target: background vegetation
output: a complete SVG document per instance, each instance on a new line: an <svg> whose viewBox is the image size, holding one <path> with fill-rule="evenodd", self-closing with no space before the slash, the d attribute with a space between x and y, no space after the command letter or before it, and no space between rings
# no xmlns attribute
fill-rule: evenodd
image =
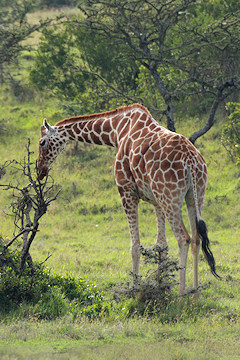
<svg viewBox="0 0 240 360"><path fill-rule="evenodd" d="M28 266L23 277L17 278L11 267L0 269L0 354L3 359L16 358L38 359L42 358L143 359L238 359L240 354L239 337L240 328L239 225L240 214L239 123L238 94L233 92L226 100L234 102L225 109L225 103L219 106L214 118L215 126L195 143L208 163L209 179L203 217L207 223L218 272L224 280L218 281L212 277L201 254L200 269L201 297L197 299L190 296L179 298L175 287L165 300L157 303L152 307L139 306L139 298L132 299L127 296L117 300L114 288L120 288L130 280L131 258L128 226L115 185L112 168L116 149L102 147L71 144L55 163L51 174L61 191L57 200L52 202L46 215L40 220L39 229L31 249L31 254L36 266L36 274L33 278ZM128 96L137 101L142 98L150 107L161 110L165 107L164 99L155 90L154 81L145 67L129 56L129 50L121 42L116 46L94 32L79 29L71 24L62 24L44 28L40 43L38 34L21 42L16 56L2 64L2 79L0 97L2 112L0 119L0 164L13 159L20 161L24 156L27 139L31 139L31 149L37 159L40 126L44 117L52 124L67 116L108 109L131 101ZM175 125L178 131L188 137L206 124L212 104L212 94L181 96L175 103ZM143 246L149 246L154 243L156 234L155 213L150 205L142 203L140 207L140 234ZM75 8L43 8L53 2L38 2L38 8L23 18L30 24L40 23L38 19L57 16L64 11L74 22L80 11ZM12 193L1 189L0 200L1 236L5 240L11 239L14 232L13 218L6 215L11 212ZM239 11L235 2L210 1L197 4L212 18L218 19L233 10ZM177 260L177 243L168 226L167 232L171 256ZM14 169L8 169L0 183L17 181ZM190 287L192 279L192 263L189 255L187 280ZM20 241L13 249L13 257L19 262ZM155 111L157 118L167 125L165 115ZM173 73L169 72L169 86L177 81ZM141 261L142 275L150 268ZM21 32L19 17L15 24ZM185 223L188 224L186 212L184 208ZM116 87L125 97L115 92ZM239 65L235 60L236 74ZM66 5L55 1L54 5ZM164 76L168 75L166 66ZM75 65L69 69L69 63ZM49 256L47 262L40 265ZM8 9L4 6L1 11Z"/></svg>

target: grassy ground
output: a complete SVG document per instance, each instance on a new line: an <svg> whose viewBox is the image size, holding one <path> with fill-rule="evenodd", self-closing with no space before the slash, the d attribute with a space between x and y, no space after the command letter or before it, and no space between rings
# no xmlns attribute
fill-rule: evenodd
<svg viewBox="0 0 240 360"><path fill-rule="evenodd" d="M239 229L240 207L239 190L240 186L239 171L228 159L220 142L221 123L206 136L199 141L198 146L208 162L209 176L208 189L203 216L207 223L219 274L224 278L221 282L212 277L201 254L200 259L200 281L204 288L199 299L177 297L177 288L174 300L170 301L165 315L160 318L154 316L151 320L146 316L127 320L124 311L112 314L110 318L99 321L90 321L79 317L75 321L69 316L53 321L38 321L33 317L24 320L23 313L2 319L0 323L0 354L3 359L46 359L51 358L74 359L147 359L238 359L240 355L239 337L240 333L239 270ZM60 198L51 206L47 215L40 224L40 231L32 248L32 257L43 261L49 253L53 256L48 260L48 265L52 270L63 274L67 272L95 281L98 287L104 291L107 297L111 298L111 286L128 278L131 267L130 247L128 225L124 215L114 182L112 167L116 150L103 147L93 147L80 144L77 150L71 144L53 166L53 176L62 189ZM37 98L26 103L19 103L15 100L7 98L6 92L1 94L1 104L4 109L1 125L0 145L1 163L7 159L23 159L24 147L29 136L36 158L40 126L44 116L53 124L62 116L52 100L45 101ZM143 245L155 243L156 228L154 211L150 205L141 203L140 210L140 232ZM4 237L11 237L12 227L12 219L6 216L5 212L11 200L10 194L1 191L0 204L1 232ZM168 237L171 255L177 257L177 243L168 226ZM189 131L186 124L179 122L177 126L179 131L187 135ZM188 285L191 286L192 276L191 256L189 256L188 273Z"/></svg>
<svg viewBox="0 0 240 360"><path fill-rule="evenodd" d="M7 315L0 319L0 359L161 359L240 359L240 281L239 248L240 230L239 226L240 214L240 170L231 163L221 144L221 115L218 122L210 132L198 141L197 145L208 163L209 178L203 217L208 224L211 247L216 260L217 272L223 277L221 281L213 278L202 255L200 255L200 283L202 287L200 299L189 296L178 298L177 288L164 313L150 318L147 314L128 319L125 307L116 309L108 316L99 320L89 320L78 316L74 318L69 314L54 321L38 321L36 314L30 316L23 307L18 313ZM52 272L63 274L68 273L95 281L110 303L112 298L112 286L120 281L128 280L131 267L130 244L128 227L114 181L113 168L115 149L79 144L77 150L72 143L53 165L52 176L62 189L60 197L51 205L47 214L41 221L38 235L32 246L31 254L34 259L43 261L48 255L52 255L47 263ZM0 164L9 159L22 159L25 153L24 147L30 137L35 159L37 157L40 128L44 117L52 124L64 117L56 100L36 93L23 102L16 100L7 89L3 88L0 93L0 100L2 111L0 118ZM151 205L140 203L140 233L143 245L153 244L156 236L155 214ZM12 236L13 228L12 218L7 216L12 198L11 193L0 190L0 233L5 238ZM199 119L184 119L176 122L178 131L188 136L199 127ZM176 241L168 225L167 234L171 255L176 258L178 253ZM192 271L191 254L189 254L187 277L188 287L192 282ZM185 223L188 226L185 208L184 210ZM1 182L9 179L6 175Z"/></svg>
<svg viewBox="0 0 240 360"><path fill-rule="evenodd" d="M211 317L199 320L194 323L161 324L156 321L150 321L146 319L141 319L122 322L109 323L99 322L90 323L82 320L73 324L70 319L57 320L53 323L49 322L38 323L34 322L17 322L9 326L9 329L6 334L1 326L0 330L1 338L0 353L2 359L105 359L153 359L211 359L239 359L240 354L239 333L239 325L235 323L229 325Z"/></svg>

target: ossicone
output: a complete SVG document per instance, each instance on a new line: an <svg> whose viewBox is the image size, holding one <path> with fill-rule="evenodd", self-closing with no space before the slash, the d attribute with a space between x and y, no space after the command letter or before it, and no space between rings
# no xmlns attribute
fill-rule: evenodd
<svg viewBox="0 0 240 360"><path fill-rule="evenodd" d="M46 119L43 120L43 125L52 135L55 131L54 127L49 124L48 123Z"/></svg>

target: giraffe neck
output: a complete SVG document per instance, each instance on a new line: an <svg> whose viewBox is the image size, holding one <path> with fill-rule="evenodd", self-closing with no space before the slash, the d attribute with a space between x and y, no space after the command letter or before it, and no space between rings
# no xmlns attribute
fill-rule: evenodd
<svg viewBox="0 0 240 360"><path fill-rule="evenodd" d="M118 147L122 140L139 121L139 126L143 126L143 123L149 120L150 115L147 109L140 105L136 104L128 107L124 107L114 111L100 114L96 114L89 116L78 117L66 119L56 124L55 127L58 131L60 137L66 141L71 140L101 145L105 145ZM151 122L155 120L152 119Z"/></svg>
<svg viewBox="0 0 240 360"><path fill-rule="evenodd" d="M77 141L101 145L118 146L117 140L117 136L115 128L113 128L112 119L107 121L101 117L97 119L87 120L86 121L82 120L77 121L77 120L71 123L61 125L57 126L58 131L60 135L68 141L69 140Z"/></svg>

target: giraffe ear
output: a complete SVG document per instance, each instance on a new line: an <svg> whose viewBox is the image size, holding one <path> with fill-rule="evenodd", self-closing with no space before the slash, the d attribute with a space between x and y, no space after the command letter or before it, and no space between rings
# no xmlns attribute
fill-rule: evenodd
<svg viewBox="0 0 240 360"><path fill-rule="evenodd" d="M45 128L46 129L52 134L55 132L54 126L53 128L50 124L49 125L46 119L43 120L43 125Z"/></svg>
<svg viewBox="0 0 240 360"><path fill-rule="evenodd" d="M42 137L46 135L46 129L44 125L42 125L41 128L41 135Z"/></svg>

